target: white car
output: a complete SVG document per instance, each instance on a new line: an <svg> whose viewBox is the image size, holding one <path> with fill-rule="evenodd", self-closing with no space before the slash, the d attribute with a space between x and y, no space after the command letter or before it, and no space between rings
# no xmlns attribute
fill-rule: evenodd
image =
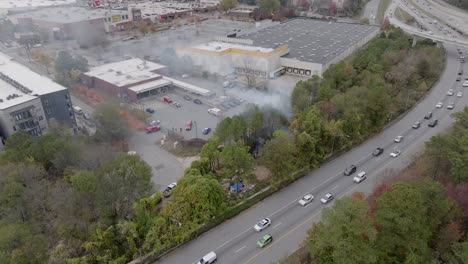
<svg viewBox="0 0 468 264"><path fill-rule="evenodd" d="M443 107L443 103L441 102L440 102L436 104L436 108L442 108Z"/></svg>
<svg viewBox="0 0 468 264"><path fill-rule="evenodd" d="M451 110L454 109L454 105L455 104L451 103L447 105L447 109Z"/></svg>
<svg viewBox="0 0 468 264"><path fill-rule="evenodd" d="M399 143L402 141L403 141L403 136L399 136L395 138L394 141L394 142Z"/></svg>
<svg viewBox="0 0 468 264"><path fill-rule="evenodd" d="M263 230L269 226L271 225L271 220L269 218L265 218L260 221L254 226L254 230L257 232L259 232Z"/></svg>
<svg viewBox="0 0 468 264"><path fill-rule="evenodd" d="M363 171L359 173L353 178L353 180L355 183L359 183L366 179L367 175L366 172Z"/></svg>
<svg viewBox="0 0 468 264"><path fill-rule="evenodd" d="M327 193L320 201L324 204L326 204L335 198L333 196L331 193Z"/></svg>
<svg viewBox="0 0 468 264"><path fill-rule="evenodd" d="M159 125L160 124L160 120L152 120L150 123L151 126Z"/></svg>
<svg viewBox="0 0 468 264"><path fill-rule="evenodd" d="M172 183L167 186L167 189L171 190L175 188L177 185L177 183L175 182Z"/></svg>
<svg viewBox="0 0 468 264"><path fill-rule="evenodd" d="M303 197L303 198L299 200L299 204L302 206L305 206L313 201L314 197L312 194L308 194Z"/></svg>
<svg viewBox="0 0 468 264"><path fill-rule="evenodd" d="M457 97L462 97L463 96L463 92L458 92L457 95Z"/></svg>
<svg viewBox="0 0 468 264"><path fill-rule="evenodd" d="M390 156L394 158L398 157L401 153L401 151L397 149L395 150L391 153L390 152Z"/></svg>
<svg viewBox="0 0 468 264"><path fill-rule="evenodd" d="M454 93L453 89L449 89L451 90L448 90L447 95L448 96L452 96Z"/></svg>
<svg viewBox="0 0 468 264"><path fill-rule="evenodd" d="M468 81L464 81L462 85L464 87L468 87Z"/></svg>

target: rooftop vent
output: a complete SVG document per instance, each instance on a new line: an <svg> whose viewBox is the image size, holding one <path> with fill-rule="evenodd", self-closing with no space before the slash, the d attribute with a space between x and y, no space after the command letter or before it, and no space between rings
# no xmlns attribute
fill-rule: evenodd
<svg viewBox="0 0 468 264"><path fill-rule="evenodd" d="M108 68L108 72L113 72L114 70L110 68L109 70Z"/></svg>
<svg viewBox="0 0 468 264"><path fill-rule="evenodd" d="M116 75L122 75L122 72L120 71L116 71Z"/></svg>

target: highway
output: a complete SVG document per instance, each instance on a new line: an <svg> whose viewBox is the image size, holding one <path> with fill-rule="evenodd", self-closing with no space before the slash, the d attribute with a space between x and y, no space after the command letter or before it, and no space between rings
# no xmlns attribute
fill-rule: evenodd
<svg viewBox="0 0 468 264"><path fill-rule="evenodd" d="M231 219L216 227L196 239L167 255L156 263L194 263L207 253L213 251L218 255L218 263L226 264L235 263L270 263L295 251L307 236L307 231L315 222L319 221L322 208L332 206L332 203L323 206L319 201L324 194L331 192L337 198L350 194L357 191L367 193L382 180L382 175L393 169L399 170L407 166L429 138L450 126L453 121L449 113L461 110L468 103L467 94L460 98L445 95L449 87L457 92L467 88L461 88L461 83L454 81L460 65L458 52L454 46L447 46L447 65L437 85L427 94L426 98L398 121L387 127L384 131L357 147L341 156L325 164L306 176ZM343 176L343 171L349 164L355 164L359 167L356 173L365 170L369 178L360 184L356 184L352 180L353 176ZM256 222L268 216L272 221L272 225L260 233L254 232L253 227ZM267 233L272 234L274 241L267 247L261 250L256 246L256 242L262 235ZM307 193L312 193L315 197L314 201L305 207L298 206L298 200ZM428 111L434 111L433 119L439 119L439 124L434 128L427 127L428 121L423 118ZM378 157L374 157L370 154L378 147L385 147L385 152ZM389 157L390 152L397 148L402 150L402 154L396 158ZM394 138L403 134L404 140L400 143L393 143ZM450 102L456 103L455 110L447 110L446 105ZM417 130L410 127L417 121L422 121L421 127ZM444 107L440 109L434 109L437 102L444 102Z"/></svg>

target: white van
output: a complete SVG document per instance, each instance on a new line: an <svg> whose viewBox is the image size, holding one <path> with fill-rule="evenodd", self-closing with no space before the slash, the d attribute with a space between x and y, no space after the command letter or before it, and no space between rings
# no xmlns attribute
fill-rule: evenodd
<svg viewBox="0 0 468 264"><path fill-rule="evenodd" d="M81 107L77 106L73 106L73 109L75 113L79 115L83 114L83 111Z"/></svg>
<svg viewBox="0 0 468 264"><path fill-rule="evenodd" d="M216 263L217 259L215 252L211 251L213 252L211 252L207 254L201 259L196 263L198 264L209 264Z"/></svg>
<svg viewBox="0 0 468 264"><path fill-rule="evenodd" d="M209 110L208 108L208 113L213 115L215 116L219 116L221 114L221 110L217 108L210 108Z"/></svg>

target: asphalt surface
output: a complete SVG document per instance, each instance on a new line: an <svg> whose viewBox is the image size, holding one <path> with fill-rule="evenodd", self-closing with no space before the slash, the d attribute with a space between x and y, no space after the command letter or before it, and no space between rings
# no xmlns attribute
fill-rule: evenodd
<svg viewBox="0 0 468 264"><path fill-rule="evenodd" d="M366 142L343 155L325 164L310 174L277 193L273 195L180 248L172 252L156 263L193 263L212 250L218 255L218 263L270 263L295 251L306 237L308 229L316 222L320 220L321 209L332 204L322 205L318 200L329 191L338 198L356 191L368 193L382 178L388 171L399 170L407 166L429 138L449 127L454 122L449 113L461 110L468 102L467 95L461 98L450 97L445 94L449 88L455 89L455 93L464 90L459 83L455 83L456 73L460 67L458 51L452 46L447 46L447 66L442 75L438 84L427 94L425 99L398 121L389 126L381 133ZM358 168L357 173L363 170L367 172L368 179L358 185L352 181L352 177L343 176L343 171L349 164L356 164ZM257 233L253 229L254 223L268 216L272 221L272 225L262 232ZM256 241L265 233L271 234L274 238L273 243L263 249L257 248ZM314 201L306 207L299 206L297 202L305 193L312 193L315 197ZM433 119L439 119L439 124L434 128L427 127L428 121L423 118L428 111L433 111ZM380 157L374 157L370 154L378 147L382 147L386 150ZM390 152L397 148L403 152L398 158L389 157ZM444 107L452 100L456 103L455 110L448 110ZM412 129L411 126L418 120L422 122L420 129ZM404 140L400 143L393 143L394 138L403 134ZM443 102L445 106L441 109L434 109L437 102Z"/></svg>
<svg viewBox="0 0 468 264"><path fill-rule="evenodd" d="M373 24L377 22L375 19L378 11L378 7L380 3L380 0L371 0L366 3L363 15L362 14L362 18L368 18L371 24Z"/></svg>

